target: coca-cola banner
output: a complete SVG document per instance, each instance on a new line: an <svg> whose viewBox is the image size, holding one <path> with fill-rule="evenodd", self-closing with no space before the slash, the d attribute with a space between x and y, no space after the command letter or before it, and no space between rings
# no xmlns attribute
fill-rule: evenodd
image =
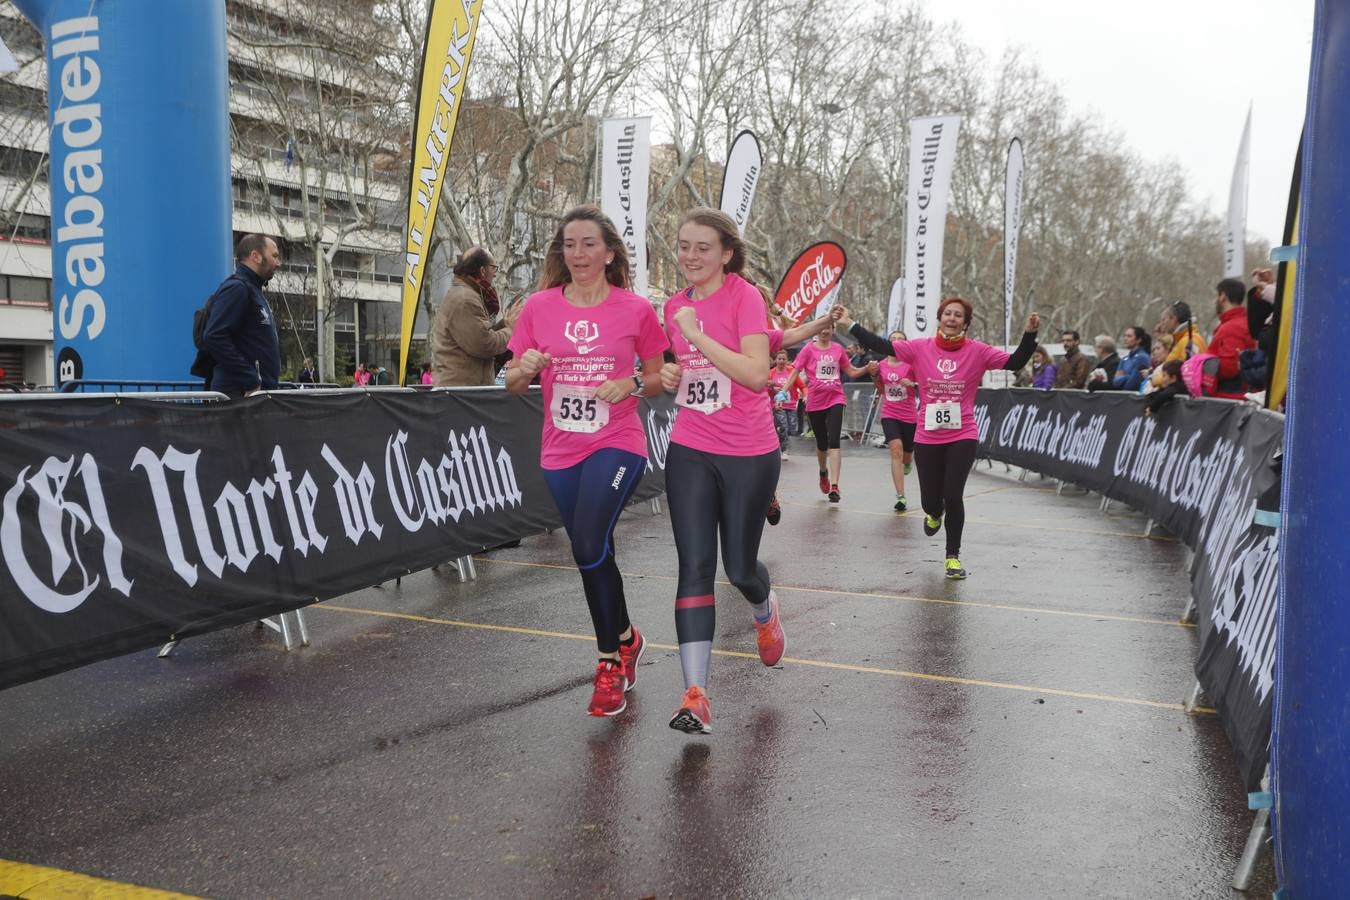
<svg viewBox="0 0 1350 900"><path fill-rule="evenodd" d="M941 296L942 266L947 205L961 116L950 115L911 119L910 124L910 148L906 224L905 270L905 332L910 339L933 335L936 330L936 305Z"/></svg>
<svg viewBox="0 0 1350 900"><path fill-rule="evenodd" d="M0 689L118 654L300 607L561 525L538 465L543 404L537 391L518 397L499 390L418 392L394 390L332 394L280 393L227 403L197 404L110 398L0 401ZM652 453L635 501L653 497L664 489L663 467L674 412L665 395L640 405Z"/></svg>
<svg viewBox="0 0 1350 900"><path fill-rule="evenodd" d="M650 117L603 120L601 131L601 208L613 222L627 248L634 292L645 296L648 289L648 268L646 236L650 163Z"/></svg>
<svg viewBox="0 0 1350 900"><path fill-rule="evenodd" d="M1276 507L1278 475L1271 465L1283 442L1283 416L1248 405L1215 399L1174 401L1152 417L1145 417L1142 398L1122 392L980 390L975 411L982 454L1100 492L1145 513L1195 552L1191 579L1201 643L1195 673L1231 740L1244 781L1254 790L1267 764L1273 696L1278 544L1276 529L1258 523L1256 509ZM1178 700L1189 686L1178 684Z"/></svg>
<svg viewBox="0 0 1350 900"><path fill-rule="evenodd" d="M721 192L720 209L733 219L742 235L744 234L762 165L762 153L758 140L752 131L744 130L737 135L732 144L725 169Z"/></svg>
<svg viewBox="0 0 1350 900"><path fill-rule="evenodd" d="M799 322L809 318L827 297L831 297L840 285L846 268L847 258L844 249L837 243L827 241L814 244L801 252L788 269L775 292L775 302L789 318Z"/></svg>

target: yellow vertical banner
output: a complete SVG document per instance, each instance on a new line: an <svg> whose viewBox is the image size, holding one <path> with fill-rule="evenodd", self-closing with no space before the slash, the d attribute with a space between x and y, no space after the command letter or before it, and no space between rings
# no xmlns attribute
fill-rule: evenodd
<svg viewBox="0 0 1350 900"><path fill-rule="evenodd" d="M1278 410L1285 400L1289 379L1289 361L1297 283L1297 263L1293 257L1278 264L1276 287L1275 319L1278 330L1277 346L1273 359L1268 362L1269 375L1266 396L1266 408ZM1296 156L1288 203L1283 241L1285 247L1296 247L1298 242L1300 215L1303 141L1301 136Z"/></svg>
<svg viewBox="0 0 1350 900"><path fill-rule="evenodd" d="M439 201L467 73L481 14L482 0L430 0L414 117L405 265L400 342L399 383L406 383L409 349Z"/></svg>

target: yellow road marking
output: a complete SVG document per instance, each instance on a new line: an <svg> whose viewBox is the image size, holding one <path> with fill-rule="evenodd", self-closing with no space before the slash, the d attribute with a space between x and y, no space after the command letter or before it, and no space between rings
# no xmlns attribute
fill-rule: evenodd
<svg viewBox="0 0 1350 900"><path fill-rule="evenodd" d="M1177 538L1161 535L1150 534L1145 536L1142 532L1117 531L1044 525L1022 522L1005 522L968 515L965 522L990 525L1013 529L1029 529L1062 533L1127 538L1160 542L1175 542ZM922 515L922 509L916 506L902 513L857 509L846 506L829 505L835 512L893 519L914 517ZM780 494L780 505L812 509L822 508L822 502L802 502L782 499Z"/></svg>
<svg viewBox="0 0 1350 900"><path fill-rule="evenodd" d="M1097 620L1164 626L1189 629L1197 627L1194 623L1138 617L1029 607L1007 604L998 604L874 592L857 592L794 586L774 583L775 590L815 594L854 597L989 609ZM569 571L574 571L576 567L567 565L498 559L479 556L473 558L478 562L501 565ZM623 577L628 577L672 581L679 580L674 576L626 572L622 572ZM716 580L715 584L731 587L731 582Z"/></svg>
<svg viewBox="0 0 1350 900"><path fill-rule="evenodd" d="M957 685L983 687L1177 711L1185 711L1183 704L1101 694L1039 687L1019 684L914 672L902 670L784 656L782 662L797 665ZM447 619L421 615L334 605L326 602L309 608L337 611L363 615L482 630L592 642L595 636ZM714 649L712 654L726 657L759 660L757 653ZM648 647L678 652L678 646L648 641ZM1213 714L1215 710L1197 706L1196 713Z"/></svg>
<svg viewBox="0 0 1350 900"><path fill-rule="evenodd" d="M191 900L191 895L163 891L116 882L81 874L0 859L0 896L25 898L25 900L74 900L79 897L94 900Z"/></svg>

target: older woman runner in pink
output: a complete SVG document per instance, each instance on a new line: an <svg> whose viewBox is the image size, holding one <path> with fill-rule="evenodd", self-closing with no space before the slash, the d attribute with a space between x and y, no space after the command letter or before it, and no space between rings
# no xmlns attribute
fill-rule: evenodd
<svg viewBox="0 0 1350 900"><path fill-rule="evenodd" d="M506 388L522 394L538 374L545 408L540 465L568 533L597 638L599 657L588 712L594 716L614 716L626 709L626 692L633 687L646 640L630 621L614 547L614 525L645 471L647 452L646 433L637 411L637 398L660 391L662 355L669 345L649 300L628 291L629 269L625 246L610 219L595 206L580 206L566 213L547 250L539 291L526 300L508 345L516 356L507 365ZM642 361L635 375L634 359Z"/></svg>
<svg viewBox="0 0 1350 900"><path fill-rule="evenodd" d="M661 382L680 405L666 461L667 499L679 563L675 618L685 689L683 701L670 720L670 727L689 733L711 733L710 703L706 689L715 628L714 589L719 543L727 577L750 603L760 659L768 667L778 663L786 645L768 569L757 559L767 508L776 486L780 466L779 447L772 422L771 399L766 390L769 367L769 332L762 295L739 274L745 265L745 251L736 225L724 212L700 208L687 213L678 231L678 261L689 286L669 299L665 307L666 326L677 361L661 367Z"/></svg>
<svg viewBox="0 0 1350 900"><path fill-rule="evenodd" d="M828 329L821 332L799 352L793 364L793 374L804 373L807 385L806 409L816 441L820 491L833 503L840 502L841 442L843 418L848 400L843 387L842 372L856 379L869 373L866 367L853 367L843 347L834 341L832 331Z"/></svg>
<svg viewBox="0 0 1350 900"><path fill-rule="evenodd" d="M949 297L940 302L937 312L939 327L935 337L889 342L853 323L846 310L837 306L830 315L867 349L893 357L914 367L921 406L915 440L915 457L918 466L922 506L926 514L923 527L926 535L933 536L946 524L946 558L943 572L948 579L964 579L967 574L959 559L964 519L963 491L976 456L979 438L974 415L974 399L985 372L997 369L1016 371L1025 366L1036 348L1040 319L1034 312L1028 317L1024 335L1016 351L1011 354L966 336L974 312L970 302L958 297Z"/></svg>

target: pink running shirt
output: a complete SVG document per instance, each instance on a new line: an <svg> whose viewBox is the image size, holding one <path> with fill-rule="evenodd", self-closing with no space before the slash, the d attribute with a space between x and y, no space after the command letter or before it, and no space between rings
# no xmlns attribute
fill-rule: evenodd
<svg viewBox="0 0 1350 900"><path fill-rule="evenodd" d="M919 386L919 407L915 442L919 444L943 444L963 440L978 440L978 431L974 416L974 400L985 371L1003 368L1011 354L979 341L965 339L959 349L952 351L940 348L935 338L923 338L893 343L896 359L913 366ZM956 404L960 414L960 428L931 429L927 428L927 407L938 404Z"/></svg>
<svg viewBox="0 0 1350 900"><path fill-rule="evenodd" d="M775 400L773 405L775 409L796 409L797 403L796 396L797 392L793 390L792 381L793 369L790 365L787 369L781 370L776 367L772 368L769 373L769 383L775 396L781 393L786 393L789 399L785 401Z"/></svg>
<svg viewBox="0 0 1350 900"><path fill-rule="evenodd" d="M606 381L633 376L636 360L659 357L669 345L649 301L623 288L612 287L607 298L595 307L577 307L565 298L561 286L534 293L526 300L507 347L518 357L531 348L553 357L540 376L544 408L540 466L547 470L568 469L601 448L617 448L647 457L646 433L637 411L636 396L610 405L593 398L593 389ZM598 428L592 431L568 429Z"/></svg>
<svg viewBox="0 0 1350 900"><path fill-rule="evenodd" d="M728 349L740 352L742 337L753 334L768 334L763 299L756 289L737 275L728 273L722 287L706 298L695 301L690 296L690 290L681 291L668 300L664 309L665 321L672 348L689 382L685 388L717 385L718 409L705 412L694 406L681 406L670 437L672 442L703 452L735 456L755 456L778 451L779 447L772 419L772 411L767 391L752 391L723 374L685 340L674 320L675 313L684 306L691 306L696 310L700 327L704 333ZM694 401L707 401L711 399L704 390ZM726 389L729 385L730 405L724 405ZM676 393L677 404L691 398ZM711 403L703 403L702 409L711 409Z"/></svg>
<svg viewBox="0 0 1350 900"><path fill-rule="evenodd" d="M879 363L878 379L883 394L880 418L897 420L908 423L915 423L918 419L917 401L914 390L899 383L904 380L916 381L913 367L892 357L888 357Z"/></svg>
<svg viewBox="0 0 1350 900"><path fill-rule="evenodd" d="M807 390L806 409L808 413L824 410L833 406L846 404L847 400L842 384L842 373L845 365L849 364L849 359L842 346L833 342L824 350L813 340L798 353L793 366L807 375Z"/></svg>

